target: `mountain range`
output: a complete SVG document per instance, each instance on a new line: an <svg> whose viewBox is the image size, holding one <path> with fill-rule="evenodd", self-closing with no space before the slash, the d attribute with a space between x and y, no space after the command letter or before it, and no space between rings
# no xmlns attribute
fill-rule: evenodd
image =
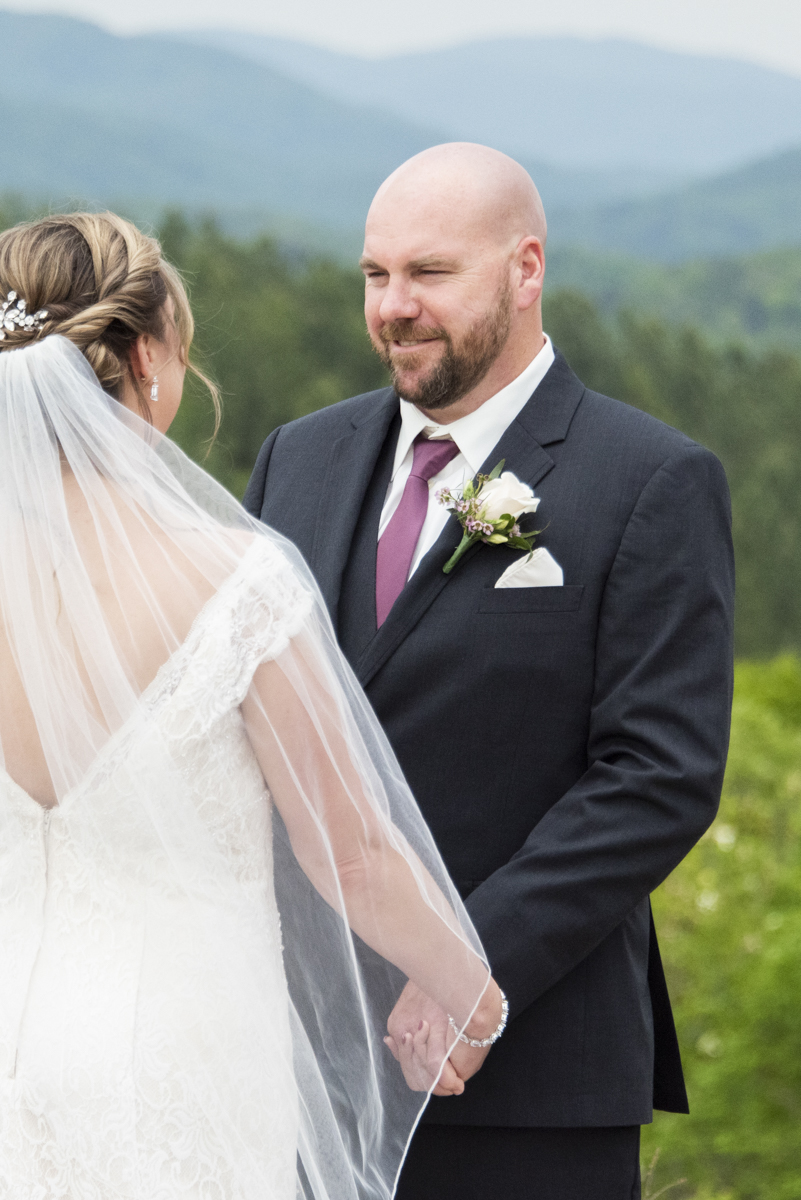
<svg viewBox="0 0 801 1200"><path fill-rule="evenodd" d="M456 136L491 142L516 153L537 181L549 212L552 246L610 250L674 262L691 257L801 243L801 80L744 64L672 55L620 42L583 43L576 39L501 41L370 62L284 41L225 34L118 37L80 20L0 11L0 193L16 193L42 205L114 204L136 216L155 219L169 206L194 214L215 211L232 232L272 229L286 240L353 259L369 200L379 183L398 163L427 146Z"/></svg>
<svg viewBox="0 0 801 1200"><path fill-rule="evenodd" d="M262 222L274 216L347 229L359 226L372 190L396 164L437 138L396 117L335 101L270 69L223 51L150 37L119 38L88 24L69 19L0 13L0 189L55 199L72 196L97 203L122 198L134 206L144 202L260 214Z"/></svg>
<svg viewBox="0 0 801 1200"><path fill-rule="evenodd" d="M272 68L215 45L198 45L162 37L119 37L75 19L0 12L0 189L60 202L73 197L98 203L121 199L132 209L157 211L166 204L222 211L230 225L329 230L353 232L361 227L371 196L383 178L407 157L450 136L441 129L413 122L384 109L338 99ZM629 176L637 187L640 174L529 162L549 203L565 204L578 194L599 202L631 193Z"/></svg>
<svg viewBox="0 0 801 1200"><path fill-rule="evenodd" d="M680 178L721 172L801 143L801 79L746 62L671 52L623 40L566 38L503 38L419 53L368 59L285 39L213 30L180 35L266 65L341 100L379 108L420 125L434 124L453 138L486 142L526 160L575 169L626 172L634 185L644 189Z"/></svg>

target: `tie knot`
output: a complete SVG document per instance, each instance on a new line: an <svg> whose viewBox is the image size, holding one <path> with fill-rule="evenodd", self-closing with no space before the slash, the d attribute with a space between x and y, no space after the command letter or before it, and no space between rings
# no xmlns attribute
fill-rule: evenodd
<svg viewBox="0 0 801 1200"><path fill-rule="evenodd" d="M449 439L429 440L422 435L415 440L414 449L414 455L411 475L426 481L437 475L459 452L456 443Z"/></svg>

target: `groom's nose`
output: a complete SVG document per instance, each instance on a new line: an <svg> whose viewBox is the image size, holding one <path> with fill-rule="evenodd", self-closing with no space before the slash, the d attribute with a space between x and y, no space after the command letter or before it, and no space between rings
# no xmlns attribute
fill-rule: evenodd
<svg viewBox="0 0 801 1200"><path fill-rule="evenodd" d="M379 315L383 323L405 319L418 319L422 312L422 305L415 293L413 282L407 278L390 276L386 286L382 291L379 309Z"/></svg>

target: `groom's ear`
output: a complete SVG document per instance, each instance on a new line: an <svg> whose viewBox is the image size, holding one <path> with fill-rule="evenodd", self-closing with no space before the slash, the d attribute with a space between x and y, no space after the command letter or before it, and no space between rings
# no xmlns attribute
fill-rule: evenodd
<svg viewBox="0 0 801 1200"><path fill-rule="evenodd" d="M527 309L540 298L543 286L545 263L544 246L539 238L533 235L523 239L518 245L516 254L519 273L518 292L518 308Z"/></svg>

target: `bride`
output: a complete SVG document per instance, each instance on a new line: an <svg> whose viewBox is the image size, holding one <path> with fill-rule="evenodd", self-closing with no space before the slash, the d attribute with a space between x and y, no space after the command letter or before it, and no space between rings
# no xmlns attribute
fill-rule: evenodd
<svg viewBox="0 0 801 1200"><path fill-rule="evenodd" d="M182 284L154 241L111 213L47 218L0 234L0 1193L22 1200L312 1200L378 1200L389 1197L428 1092L459 1093L501 1025L502 998L467 917L374 716L341 656L313 581L293 546L259 524L165 437L180 400L194 324ZM453 1016L451 1045L424 1025L384 1044L387 1017L408 978Z"/></svg>

